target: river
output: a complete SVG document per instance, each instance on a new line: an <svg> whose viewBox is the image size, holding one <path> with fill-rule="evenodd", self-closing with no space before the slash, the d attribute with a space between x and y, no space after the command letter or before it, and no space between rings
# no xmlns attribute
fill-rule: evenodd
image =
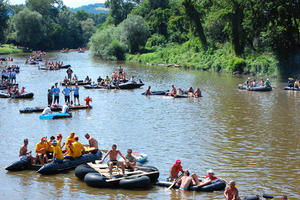
<svg viewBox="0 0 300 200"><path fill-rule="evenodd" d="M217 176L236 181L241 197L264 193L273 195L278 199L283 194L287 194L290 199L300 199L300 139L299 135L300 125L298 117L300 104L300 92L286 91L281 90L285 83L275 80L271 80L275 89L271 92L255 92L239 91L236 86L246 78L238 78L228 74L170 69L154 66L123 65L129 77L133 75L143 80L145 84L144 88L130 91L116 90L86 90L80 87L80 100L83 104L83 97L91 96L93 109L74 111L72 119L50 120L39 120L39 113L20 114L18 110L27 107L42 106L47 104L47 89L56 82L63 80L67 70L51 71L42 71L31 65L24 65L25 59L28 55L14 55L14 63L21 66L21 71L16 78L21 87L25 86L27 91L32 91L35 95L33 100L22 100L0 99L0 147L0 179L3 184L0 188L1 199L41 199L46 197L50 199L177 199L224 199L223 192L204 193L194 192L183 193L155 186L148 190L98 189L90 187L76 178L73 171L52 176L42 176L33 171L8 172L4 169L8 164L18 159L18 152L24 138L29 138L29 149L34 150L35 145L42 136L50 136L62 132L64 140L72 130L79 136L82 143L88 143L83 134L89 133L98 140L101 149L109 149L115 142L122 153L126 153L127 148L148 154L148 164L160 169L160 178L167 178L169 169L176 159L181 159L183 168L202 176L208 169L213 168ZM82 54L76 53L62 53L52 52L47 55L47 59L62 61L66 64L71 64L74 72L81 80L88 74L94 81L98 76L110 75L117 68L115 63L108 63L91 57L88 52ZM153 90L169 90L172 84L180 88L200 87L204 97L197 99L176 99L156 96L146 97L141 94L149 84ZM63 101L63 95L59 100Z"/></svg>

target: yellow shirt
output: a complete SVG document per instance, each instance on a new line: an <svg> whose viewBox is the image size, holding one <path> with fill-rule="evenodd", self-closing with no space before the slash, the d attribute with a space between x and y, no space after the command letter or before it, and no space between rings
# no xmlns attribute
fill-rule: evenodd
<svg viewBox="0 0 300 200"><path fill-rule="evenodd" d="M76 158L81 156L82 155L82 151L84 151L84 147L83 144L77 141L76 140L73 144L74 148L74 157Z"/></svg>
<svg viewBox="0 0 300 200"><path fill-rule="evenodd" d="M49 152L53 152L53 146L51 145L52 143L49 139L48 142L46 145L47 146L46 150Z"/></svg>
<svg viewBox="0 0 300 200"><path fill-rule="evenodd" d="M66 145L67 155L73 157L74 157L74 151L75 153L74 146L75 145L71 144L71 150L70 149L69 145ZM72 153L71 151L72 150Z"/></svg>
<svg viewBox="0 0 300 200"><path fill-rule="evenodd" d="M75 135L72 139L71 136L68 136L66 139L66 146L68 143L69 138L72 142L72 143L75 142Z"/></svg>
<svg viewBox="0 0 300 200"><path fill-rule="evenodd" d="M64 159L64 156L63 156L61 148L57 145L55 148L53 145L53 153L55 154L55 158L62 159Z"/></svg>
<svg viewBox="0 0 300 200"><path fill-rule="evenodd" d="M61 149L62 148L61 144L61 140L56 140L57 142L57 147L58 145Z"/></svg>
<svg viewBox="0 0 300 200"><path fill-rule="evenodd" d="M43 148L44 148L44 150L38 153L45 154L46 153L47 145L48 144L44 143L38 142L40 143L37 143L35 150L38 151Z"/></svg>

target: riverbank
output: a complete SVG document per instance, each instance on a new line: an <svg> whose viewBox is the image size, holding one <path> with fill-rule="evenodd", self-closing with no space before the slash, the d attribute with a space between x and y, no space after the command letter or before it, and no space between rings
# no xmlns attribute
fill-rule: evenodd
<svg viewBox="0 0 300 200"><path fill-rule="evenodd" d="M3 44L1 45L0 46L0 55L9 54L13 54L20 53L24 52L23 49L21 49L16 46L9 44Z"/></svg>
<svg viewBox="0 0 300 200"><path fill-rule="evenodd" d="M257 75L266 75L276 77L279 73L278 61L273 53L261 53L250 51L246 52L244 57L236 57L229 43L221 44L217 44L215 49L210 49L205 52L200 47L196 46L190 42L187 42L181 45L177 44L169 44L164 47L154 47L147 50L147 53L135 54L126 54L126 61L131 62L136 62L151 65L157 65L169 67L175 67L189 69L193 69L209 71L246 74Z"/></svg>

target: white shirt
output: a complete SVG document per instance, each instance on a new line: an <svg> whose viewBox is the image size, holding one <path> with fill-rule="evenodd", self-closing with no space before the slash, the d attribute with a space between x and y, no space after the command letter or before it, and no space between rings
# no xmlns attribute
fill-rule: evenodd
<svg viewBox="0 0 300 200"><path fill-rule="evenodd" d="M62 109L62 113L66 113L68 109L68 106L67 105L63 105Z"/></svg>
<svg viewBox="0 0 300 200"><path fill-rule="evenodd" d="M43 110L42 115L46 115L50 113L51 111L52 110L48 107L47 107Z"/></svg>

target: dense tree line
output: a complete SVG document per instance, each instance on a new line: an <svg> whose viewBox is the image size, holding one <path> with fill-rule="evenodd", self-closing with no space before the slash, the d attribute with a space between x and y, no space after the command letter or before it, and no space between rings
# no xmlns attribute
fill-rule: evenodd
<svg viewBox="0 0 300 200"><path fill-rule="evenodd" d="M45 50L67 48L76 48L86 46L91 36L96 30L96 25L104 23L107 15L103 14L90 14L80 10L75 13L71 12L63 3L62 0L27 0L25 5L17 5L13 6L8 4L8 1L4 0L0 0L0 42L5 43L11 43L33 49L41 49Z"/></svg>
<svg viewBox="0 0 300 200"><path fill-rule="evenodd" d="M107 0L106 4L110 9L109 16L105 26L101 27L96 34L103 32L107 32L106 27L110 30L114 30L111 25L118 27L129 15L131 19L137 16L141 16L147 26L143 28L149 33L146 41L140 42L139 34L128 39L139 44L138 52L144 51L144 45L150 49L156 46L164 47L173 44L182 44L188 42L197 49L203 51L213 51L223 44L230 43L235 56L241 57L250 52L271 52L284 59L296 54L300 47L299 25L300 21L300 4L299 0L286 0L282 1L262 0L158 0ZM137 53L127 45L124 52ZM120 46L124 46L121 40L116 36L114 40L118 40ZM131 31L141 28L135 23L135 28L131 26ZM92 40L90 45L98 45ZM121 30L120 33L127 30ZM115 31L114 35L118 35Z"/></svg>

